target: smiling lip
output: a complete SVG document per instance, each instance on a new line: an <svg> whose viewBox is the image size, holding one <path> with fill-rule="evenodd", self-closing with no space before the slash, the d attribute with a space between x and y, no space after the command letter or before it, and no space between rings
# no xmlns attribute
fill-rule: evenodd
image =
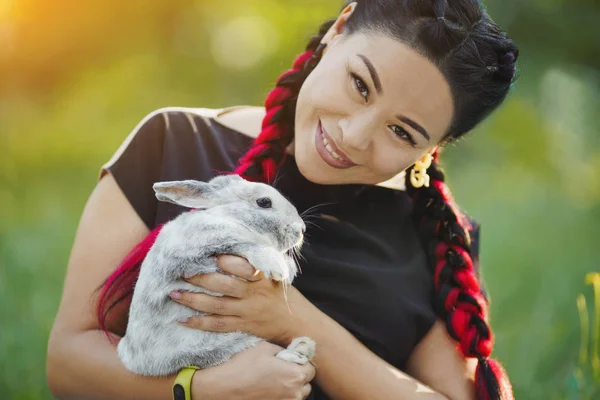
<svg viewBox="0 0 600 400"><path fill-rule="evenodd" d="M358 165L353 162L342 152L339 149L335 144L333 140L323 129L319 119L315 135L315 143L317 151L324 161L333 168L342 169L349 168ZM332 153L335 152L339 158L336 158ZM323 142L325 138L326 143Z"/></svg>

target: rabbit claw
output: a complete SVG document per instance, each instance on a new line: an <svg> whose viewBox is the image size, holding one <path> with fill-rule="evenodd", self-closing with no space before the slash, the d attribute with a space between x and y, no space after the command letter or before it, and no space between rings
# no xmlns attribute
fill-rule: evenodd
<svg viewBox="0 0 600 400"><path fill-rule="evenodd" d="M278 281L283 281L284 279L283 275L281 272L277 271L272 271L270 274L271 279Z"/></svg>

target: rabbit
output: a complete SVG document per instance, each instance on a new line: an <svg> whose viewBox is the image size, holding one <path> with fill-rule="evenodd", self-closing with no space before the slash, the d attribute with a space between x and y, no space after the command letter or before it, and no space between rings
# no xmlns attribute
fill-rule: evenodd
<svg viewBox="0 0 600 400"><path fill-rule="evenodd" d="M287 252L299 250L306 227L295 207L274 188L266 184L250 182L237 175L220 175L207 182L191 180L159 182L152 185L157 199L195 209L181 214L165 224L142 264L131 302L128 326L117 348L118 354L125 367L136 374L148 376L163 376L175 373L187 366L207 368L226 362L234 355L264 340L245 332L216 333L189 328L177 322L192 316L204 314L173 301L168 295L171 291L200 292L220 296L184 281L182 277L219 272L214 255L231 254L245 258L268 278L290 285L297 273L297 265ZM301 337L293 340L289 347L277 354L278 358L301 364L310 361L315 351L315 343L310 338Z"/></svg>

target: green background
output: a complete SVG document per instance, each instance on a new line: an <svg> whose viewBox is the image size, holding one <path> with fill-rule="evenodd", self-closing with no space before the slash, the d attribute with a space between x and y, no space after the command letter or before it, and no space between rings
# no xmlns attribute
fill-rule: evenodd
<svg viewBox="0 0 600 400"><path fill-rule="evenodd" d="M45 378L46 341L59 303L66 265L79 217L97 179L98 170L144 115L163 106L222 107L238 104L261 105L277 76L290 66L322 21L337 14L341 1L249 0L245 1L135 0L76 1L72 0L0 0L0 399L49 399ZM581 329L576 299L581 292L589 305L589 324L594 325L593 289L583 281L586 273L597 270L600 211L600 45L600 3L596 0L487 0L488 12L520 45L519 80L505 104L465 138L445 151L443 159L454 194L463 209L482 223L482 269L492 301L491 314L496 340L494 355L508 370L518 399L600 399L600 376L585 352L580 355Z"/></svg>

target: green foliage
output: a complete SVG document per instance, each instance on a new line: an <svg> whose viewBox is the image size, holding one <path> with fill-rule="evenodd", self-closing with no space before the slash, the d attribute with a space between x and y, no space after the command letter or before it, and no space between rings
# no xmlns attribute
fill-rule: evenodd
<svg viewBox="0 0 600 400"><path fill-rule="evenodd" d="M47 338L60 300L63 279L79 217L97 179L99 167L108 160L133 127L147 113L162 106L219 107L237 104L261 104L277 76L288 67L321 22L336 15L342 1L241 0L221 2L179 0L166 2L142 1L13 0L10 8L0 8L0 75L0 166L0 394L2 399L50 399L44 373ZM599 337L595 333L587 358L582 358L580 318L573 305L583 286L581 277L598 269L596 244L600 236L600 192L600 149L599 33L600 3L590 0L516 1L489 1L489 12L521 45L520 77L512 94L497 112L442 156L457 202L482 224L482 275L492 299L491 315L496 341L494 356L506 366L518 399L600 399L598 370L591 362Z"/></svg>
<svg viewBox="0 0 600 400"><path fill-rule="evenodd" d="M581 335L579 356L577 366L572 373L569 381L568 392L568 399L587 400L592 400L600 397L600 360L599 356L600 336L600 273L588 273L585 279L586 283L592 285L594 291L593 314L593 318L591 326L585 295L581 293L577 298L577 303L580 319Z"/></svg>

